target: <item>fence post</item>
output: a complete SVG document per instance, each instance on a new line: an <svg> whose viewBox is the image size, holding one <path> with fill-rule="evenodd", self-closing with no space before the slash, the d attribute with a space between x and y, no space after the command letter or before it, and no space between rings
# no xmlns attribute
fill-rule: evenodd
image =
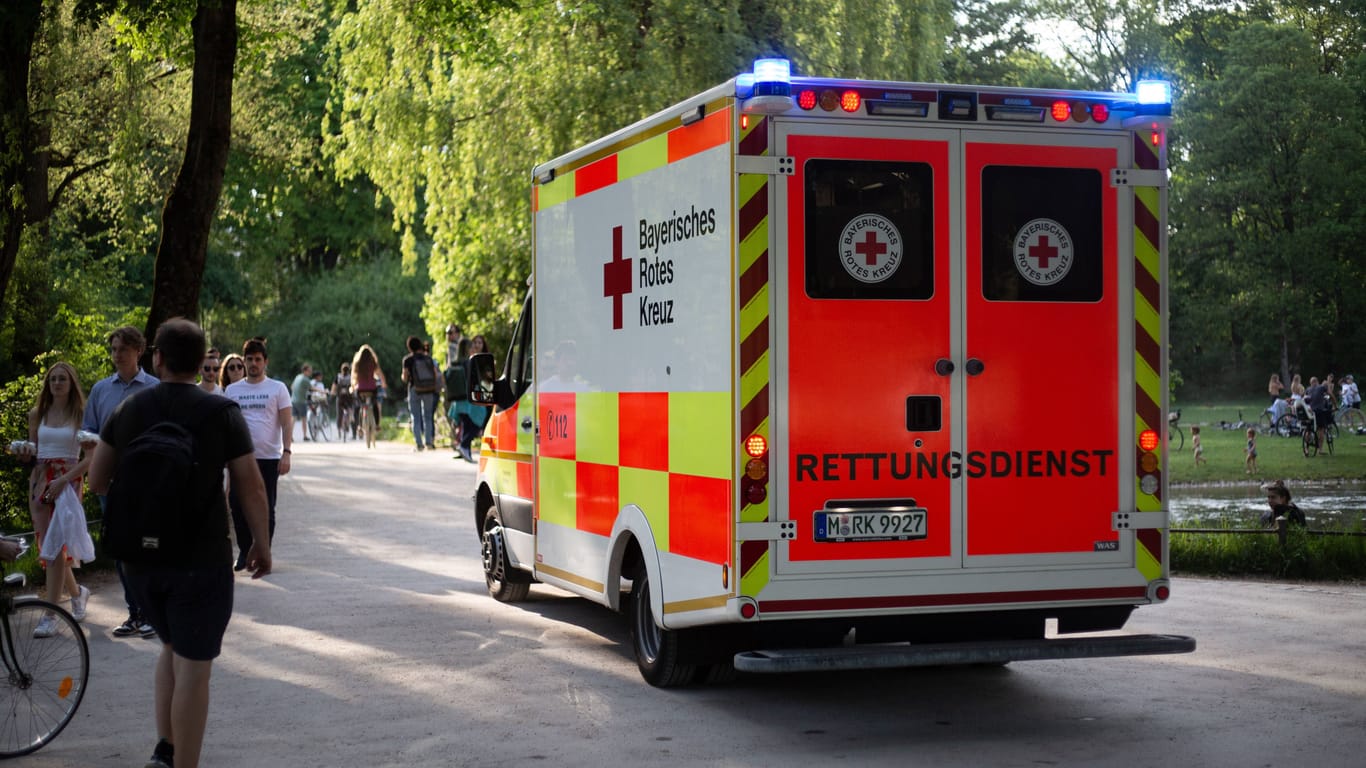
<svg viewBox="0 0 1366 768"><path fill-rule="evenodd" d="M1282 549L1287 545L1288 523L1288 519L1282 515L1276 518L1277 535Z"/></svg>

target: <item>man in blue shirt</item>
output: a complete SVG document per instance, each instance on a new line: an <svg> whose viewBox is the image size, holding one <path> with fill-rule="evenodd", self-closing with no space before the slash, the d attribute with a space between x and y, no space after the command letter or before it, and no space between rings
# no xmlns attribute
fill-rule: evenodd
<svg viewBox="0 0 1366 768"><path fill-rule="evenodd" d="M81 429L98 434L110 415L123 400L135 393L157 385L160 380L139 368L138 361L146 346L145 338L136 328L125 326L115 330L108 337L108 348L116 373L96 382L91 389L87 400ZM123 564L119 561L117 568L129 613L128 619L113 630L113 636L120 637L140 636L149 638L155 634L154 628L144 620L133 596L124 572ZM102 494L99 498L103 510L106 499Z"/></svg>

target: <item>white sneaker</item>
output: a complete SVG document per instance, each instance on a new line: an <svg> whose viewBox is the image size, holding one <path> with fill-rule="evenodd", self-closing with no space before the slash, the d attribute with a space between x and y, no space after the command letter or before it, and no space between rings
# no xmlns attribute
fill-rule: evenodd
<svg viewBox="0 0 1366 768"><path fill-rule="evenodd" d="M90 595L90 590L85 585L79 586L78 595L71 597L71 612L72 616L76 621L81 622L85 620L88 599Z"/></svg>
<svg viewBox="0 0 1366 768"><path fill-rule="evenodd" d="M50 638L56 635L57 631L57 623L55 617L51 615L45 615L40 619L33 632L34 638Z"/></svg>

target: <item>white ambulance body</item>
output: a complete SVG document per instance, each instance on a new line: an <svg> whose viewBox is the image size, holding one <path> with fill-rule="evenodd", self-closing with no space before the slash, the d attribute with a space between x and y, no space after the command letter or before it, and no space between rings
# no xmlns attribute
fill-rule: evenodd
<svg viewBox="0 0 1366 768"><path fill-rule="evenodd" d="M1166 382L1165 144L1171 97L803 78L766 78L758 66L758 83L740 77L535 169L533 288L497 381L492 358L477 359L476 398L495 406L482 440L475 512L491 594L517 601L536 580L630 612L636 656L645 679L660 686L721 677L734 670L773 671L1192 651L1190 637L1124 635L1076 640L1066 634L1121 628L1134 607L1168 599L1164 421Z"/></svg>

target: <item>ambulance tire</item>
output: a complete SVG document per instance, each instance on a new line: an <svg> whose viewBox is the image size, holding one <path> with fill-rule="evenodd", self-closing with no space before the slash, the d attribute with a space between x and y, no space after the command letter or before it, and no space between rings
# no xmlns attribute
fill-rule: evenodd
<svg viewBox="0 0 1366 768"><path fill-rule="evenodd" d="M642 568L633 576L630 597L630 633L637 664L643 678L653 686L664 688L685 685L693 681L696 671L696 666L679 662L682 648L683 637L679 631L660 628L655 620L650 602L650 586L647 572Z"/></svg>
<svg viewBox="0 0 1366 768"><path fill-rule="evenodd" d="M490 508L485 515L483 529L481 533L481 553L488 591L493 598L501 602L513 603L525 600L529 593L530 581L512 566L508 557L502 523L495 508Z"/></svg>
<svg viewBox="0 0 1366 768"><path fill-rule="evenodd" d="M727 661L698 667L696 675L696 682L705 685L715 685L733 682L737 677L738 673L732 662Z"/></svg>

